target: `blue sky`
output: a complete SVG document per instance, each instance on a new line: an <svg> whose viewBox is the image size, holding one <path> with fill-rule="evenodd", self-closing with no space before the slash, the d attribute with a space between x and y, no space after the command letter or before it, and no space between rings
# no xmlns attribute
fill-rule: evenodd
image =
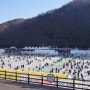
<svg viewBox="0 0 90 90"><path fill-rule="evenodd" d="M13 19L20 18L26 18L24 19L34 17L41 13L45 12L49 10L51 10L62 7L64 5L67 3L68 3L73 0L0 0L0 12L1 10L0 15L0 23L2 23Z"/></svg>

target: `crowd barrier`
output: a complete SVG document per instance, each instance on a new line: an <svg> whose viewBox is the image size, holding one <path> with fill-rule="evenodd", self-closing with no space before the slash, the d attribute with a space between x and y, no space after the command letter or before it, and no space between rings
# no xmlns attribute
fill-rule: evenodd
<svg viewBox="0 0 90 90"><path fill-rule="evenodd" d="M0 68L0 79L3 80L3 79L5 80L9 80L19 82L24 82L37 84L41 85L54 86L58 87L58 88L62 87L63 88L70 88L74 90L78 89L83 90L90 90L90 81L88 80L80 80L72 79L68 79L66 74L51 73L42 72L30 71L15 70L12 70Z"/></svg>
<svg viewBox="0 0 90 90"><path fill-rule="evenodd" d="M6 72L6 78L10 78L14 79L17 72L17 76L19 77L18 80L22 79L20 77L28 75L27 74L39 76L44 75L42 76L46 76L50 73L45 72L41 72L33 71L27 71L17 70L13 70L0 68L0 78L3 77L1 78L5 78L5 70ZM65 78L69 77L65 74L52 73L56 78L57 75L57 77L61 78ZM1 74L2 74L2 75L1 76Z"/></svg>

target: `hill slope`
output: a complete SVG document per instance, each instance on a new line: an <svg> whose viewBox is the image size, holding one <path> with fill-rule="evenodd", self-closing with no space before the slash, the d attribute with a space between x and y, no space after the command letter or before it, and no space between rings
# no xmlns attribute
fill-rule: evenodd
<svg viewBox="0 0 90 90"><path fill-rule="evenodd" d="M90 47L90 0L74 0L74 1L69 3L61 8L50 11L47 12L47 13L39 15L39 16L29 19L18 19L7 22L0 25L0 46L9 46L13 45L22 46L28 45L32 46L32 45L36 46L45 45L45 46L49 45L54 46L65 47L67 42L67 46L70 47L77 47L86 48Z"/></svg>

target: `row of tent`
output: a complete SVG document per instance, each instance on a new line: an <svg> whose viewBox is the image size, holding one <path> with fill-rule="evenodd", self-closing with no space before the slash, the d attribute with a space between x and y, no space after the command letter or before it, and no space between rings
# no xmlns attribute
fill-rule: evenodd
<svg viewBox="0 0 90 90"><path fill-rule="evenodd" d="M55 56L59 54L58 51L52 50L35 50L31 51L21 51L21 54L30 54L43 55L55 55Z"/></svg>

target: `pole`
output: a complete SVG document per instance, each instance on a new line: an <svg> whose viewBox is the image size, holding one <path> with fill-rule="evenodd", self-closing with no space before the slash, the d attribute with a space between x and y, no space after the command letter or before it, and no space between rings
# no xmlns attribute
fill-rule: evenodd
<svg viewBox="0 0 90 90"><path fill-rule="evenodd" d="M29 82L29 72L28 74L28 84Z"/></svg>
<svg viewBox="0 0 90 90"><path fill-rule="evenodd" d="M75 90L75 79L73 77L73 90Z"/></svg>
<svg viewBox="0 0 90 90"><path fill-rule="evenodd" d="M43 87L43 75L41 75L41 84Z"/></svg>
<svg viewBox="0 0 90 90"><path fill-rule="evenodd" d="M16 72L16 82L17 80L17 70Z"/></svg>
<svg viewBox="0 0 90 90"><path fill-rule="evenodd" d="M5 71L5 81L6 79L6 69Z"/></svg>
<svg viewBox="0 0 90 90"><path fill-rule="evenodd" d="M58 88L58 77L57 75L56 80L57 84L56 85Z"/></svg>

